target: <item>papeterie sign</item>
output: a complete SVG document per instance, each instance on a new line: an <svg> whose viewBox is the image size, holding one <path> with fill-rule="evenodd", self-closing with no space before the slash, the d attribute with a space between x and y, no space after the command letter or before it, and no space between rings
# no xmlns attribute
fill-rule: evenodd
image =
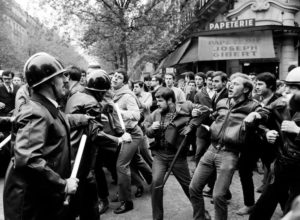
<svg viewBox="0 0 300 220"><path fill-rule="evenodd" d="M217 36L203 37L199 37L198 42L198 56L200 61L209 60L221 60L244 59L248 59L271 58L275 58L273 39L271 31L261 31L247 34L243 34L231 36Z"/></svg>
<svg viewBox="0 0 300 220"><path fill-rule="evenodd" d="M221 30L226 29L241 28L255 26L255 20L253 19L247 19L243 20L227 21L222 22L212 23L209 24L209 30Z"/></svg>

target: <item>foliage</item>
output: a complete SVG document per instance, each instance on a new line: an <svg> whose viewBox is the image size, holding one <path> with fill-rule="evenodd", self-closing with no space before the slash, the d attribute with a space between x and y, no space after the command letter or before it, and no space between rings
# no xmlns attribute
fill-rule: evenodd
<svg viewBox="0 0 300 220"><path fill-rule="evenodd" d="M14 30L8 24L6 20L3 15L9 16L14 20L14 15L11 11L12 4L11 0L0 0L0 22L1 26L0 33L0 69L12 69L21 72L24 64L27 59L32 55L37 52L45 51L58 57L63 60L66 65L76 65L83 68L87 67L87 63L83 57L79 55L78 51L77 51L70 44L67 37L63 38L57 34L58 32L57 28L48 29L43 25L35 18L31 18L29 23L26 24L27 39L22 46L17 46L11 37L12 34L14 34Z"/></svg>
<svg viewBox="0 0 300 220"><path fill-rule="evenodd" d="M86 48L93 48L93 53L98 56L114 64L114 68L122 66L128 69L129 63L133 62L135 57L145 52L146 49L156 44L164 39L168 40L168 36L164 36L166 30L172 29L171 22L178 13L171 3L167 9L164 4L167 0L154 0L150 1L140 0L63 0L59 1L53 0L44 0L42 4L47 3L58 11L63 21L69 21L76 17L86 26L82 40L83 44Z"/></svg>

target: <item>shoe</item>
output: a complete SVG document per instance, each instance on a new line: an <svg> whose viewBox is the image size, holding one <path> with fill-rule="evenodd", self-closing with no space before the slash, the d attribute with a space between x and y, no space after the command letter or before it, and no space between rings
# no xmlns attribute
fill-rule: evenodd
<svg viewBox="0 0 300 220"><path fill-rule="evenodd" d="M105 200L100 200L98 207L99 209L99 214L103 214L104 213L108 210L109 206L109 202L108 199L103 199Z"/></svg>
<svg viewBox="0 0 300 220"><path fill-rule="evenodd" d="M202 193L204 197L207 197L212 198L213 191L214 190L210 188L209 190L203 191L203 193Z"/></svg>
<svg viewBox="0 0 300 220"><path fill-rule="evenodd" d="M131 201L122 201L120 206L116 209L114 211L115 214L121 214L129 211L133 209L133 202Z"/></svg>
<svg viewBox="0 0 300 220"><path fill-rule="evenodd" d="M262 193L263 192L265 188L265 184L263 184L258 188L257 188L256 192L258 193Z"/></svg>
<svg viewBox="0 0 300 220"><path fill-rule="evenodd" d="M235 213L238 215L242 215L240 216L245 215L246 215L250 214L253 209L254 206L245 206L241 208Z"/></svg>
<svg viewBox="0 0 300 220"><path fill-rule="evenodd" d="M135 197L138 198L142 196L144 192L144 190L143 186L139 186L138 185L137 190L135 194Z"/></svg>
<svg viewBox="0 0 300 220"><path fill-rule="evenodd" d="M119 202L119 197L118 193L117 193L113 195L110 200L112 202Z"/></svg>

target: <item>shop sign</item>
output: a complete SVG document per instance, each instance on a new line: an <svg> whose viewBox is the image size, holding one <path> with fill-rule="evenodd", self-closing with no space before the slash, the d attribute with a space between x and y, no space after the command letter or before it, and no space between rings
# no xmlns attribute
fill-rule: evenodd
<svg viewBox="0 0 300 220"><path fill-rule="evenodd" d="M258 32L254 32L247 35L243 34L238 36L221 36L203 37L199 37L198 48L198 52L199 60L203 61L208 60L221 60L244 59L274 58L275 57L273 41L272 32L270 31L262 31Z"/></svg>
<svg viewBox="0 0 300 220"><path fill-rule="evenodd" d="M209 29L210 31L215 30L234 29L232 28L242 28L255 26L255 19L244 19L244 20L226 21L222 22L210 23L209 25Z"/></svg>

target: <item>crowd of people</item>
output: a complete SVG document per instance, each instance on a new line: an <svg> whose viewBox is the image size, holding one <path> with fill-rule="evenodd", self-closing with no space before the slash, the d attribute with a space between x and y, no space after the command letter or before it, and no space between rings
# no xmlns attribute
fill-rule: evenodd
<svg viewBox="0 0 300 220"><path fill-rule="evenodd" d="M108 210L111 202L120 202L120 206L114 210L114 214L121 214L134 209L132 194L132 185L136 188L135 197L143 196L145 184L151 185L151 202L153 219L160 220L164 218L163 192L168 176L172 172L193 207L193 220L210 220L210 213L206 211L203 196L212 198L215 211L214 215L216 220L228 220L227 205L232 198L230 187L234 173L238 170L243 193L244 205L240 210L236 210L238 215L249 215L250 220L270 220L279 202L285 220L299 219L300 178L298 174L300 167L300 112L300 67L290 68L286 80L280 81L271 73L265 72L250 76L242 73L225 73L221 71L193 72L183 72L184 79L176 80L175 73L169 73L145 76L142 81L131 81L127 72L123 68L107 74L100 66L90 66L86 72L75 66L64 67L60 60L46 53L37 53L28 59L24 66L24 83L14 79L13 71L3 71L2 76L3 82L0 86L0 106L2 139L11 134L11 142L6 146L9 163L6 173L3 196L5 220L44 219L68 219L95 220ZM258 161L262 162L264 170L263 184L255 189L252 176ZM109 202L109 185L106 178L109 172L118 189L116 194ZM80 157L80 165L76 176L71 175L73 163ZM189 170L187 155L191 156L196 165L196 170ZM79 149L80 143L85 135L87 136L82 156ZM262 193L259 199L255 202L254 191Z"/></svg>

